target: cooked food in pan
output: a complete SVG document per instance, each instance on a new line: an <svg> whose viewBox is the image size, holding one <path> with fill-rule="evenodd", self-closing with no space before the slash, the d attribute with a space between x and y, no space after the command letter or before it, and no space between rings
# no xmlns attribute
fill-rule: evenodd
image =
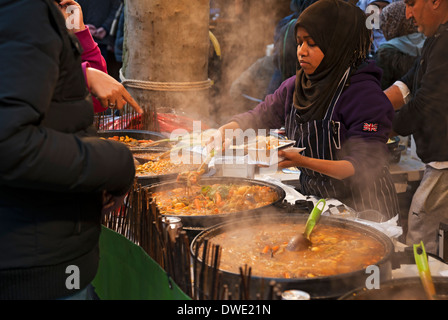
<svg viewBox="0 0 448 320"><path fill-rule="evenodd" d="M162 214L177 215L187 215L191 216L208 215L239 212L259 208L271 204L278 199L278 195L276 191L268 186L254 185L222 184L204 185L192 184L187 193L185 187L173 188L173 189L154 192L153 196L159 209Z"/></svg>
<svg viewBox="0 0 448 320"><path fill-rule="evenodd" d="M134 153L134 157L140 161L143 162L150 161L157 161L161 156L165 154L165 152L147 152L143 153Z"/></svg>
<svg viewBox="0 0 448 320"><path fill-rule="evenodd" d="M103 138L101 139L107 139L116 141L121 142L131 147L145 147L153 143L155 141L148 139L139 140L137 139L131 138L128 136L111 136L113 137Z"/></svg>
<svg viewBox="0 0 448 320"><path fill-rule="evenodd" d="M170 174L179 173L190 170L195 170L200 166L197 164L186 164L182 162L178 163L174 163L169 159L161 159L154 161L149 161L143 164L136 167L136 177L147 176L163 175Z"/></svg>
<svg viewBox="0 0 448 320"><path fill-rule="evenodd" d="M385 249L382 243L372 237L363 234L357 231L329 225L321 224L316 227L311 235L311 248L301 251L289 251L285 249L290 239L295 235L304 231L304 224L288 224L273 221L272 223L261 224L243 227L216 235L208 240L214 244L220 244L222 251L220 269L237 274L240 267L246 264L252 268L252 275L257 276L277 278L309 278L341 274L364 269L369 265L373 265L381 260L385 253Z"/></svg>

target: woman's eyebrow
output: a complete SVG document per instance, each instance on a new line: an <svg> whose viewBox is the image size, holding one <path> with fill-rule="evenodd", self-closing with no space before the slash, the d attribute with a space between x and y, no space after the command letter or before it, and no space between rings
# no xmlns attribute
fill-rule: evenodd
<svg viewBox="0 0 448 320"><path fill-rule="evenodd" d="M302 38L301 36L297 36L298 39L303 39L304 40L308 39L312 39L310 35L307 35Z"/></svg>

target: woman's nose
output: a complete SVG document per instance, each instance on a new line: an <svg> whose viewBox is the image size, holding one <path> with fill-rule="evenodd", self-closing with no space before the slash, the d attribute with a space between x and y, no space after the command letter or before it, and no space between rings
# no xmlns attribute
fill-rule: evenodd
<svg viewBox="0 0 448 320"><path fill-rule="evenodd" d="M305 56L307 53L307 49L305 43L304 43L300 45L298 45L297 51L297 55L298 57L303 56Z"/></svg>

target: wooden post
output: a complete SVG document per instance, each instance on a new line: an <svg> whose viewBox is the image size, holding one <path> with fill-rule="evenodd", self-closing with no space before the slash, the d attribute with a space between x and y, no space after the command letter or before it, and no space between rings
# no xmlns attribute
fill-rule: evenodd
<svg viewBox="0 0 448 320"><path fill-rule="evenodd" d="M137 102L146 110L155 109L158 113L171 111L198 120L205 121L209 116L209 103L208 59L210 43L209 34L209 0L125 0L125 19L122 74L126 80L124 84ZM145 86L149 85L150 89L137 88L141 85Z"/></svg>

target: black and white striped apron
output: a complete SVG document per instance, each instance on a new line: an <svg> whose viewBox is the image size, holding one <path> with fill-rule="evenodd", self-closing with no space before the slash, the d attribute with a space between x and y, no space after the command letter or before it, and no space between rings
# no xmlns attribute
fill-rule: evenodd
<svg viewBox="0 0 448 320"><path fill-rule="evenodd" d="M359 212L371 209L379 211L386 219L390 219L399 213L399 208L398 201L394 185L387 167L384 167L380 175L376 175L367 181L361 186L356 186L350 183L350 179L339 180L306 168L301 168L299 192L305 195L312 195L324 198L333 198L338 200L350 207ZM303 123L297 113L297 109L292 105L290 114L286 119L285 127L287 136L292 139L296 140L296 147L306 147L302 154L308 157L312 158L328 160L338 160L337 155L337 151L341 149L341 132L343 124L337 121L332 121L333 110L342 92L349 75L350 69L348 69L340 83L323 120L315 120Z"/></svg>

